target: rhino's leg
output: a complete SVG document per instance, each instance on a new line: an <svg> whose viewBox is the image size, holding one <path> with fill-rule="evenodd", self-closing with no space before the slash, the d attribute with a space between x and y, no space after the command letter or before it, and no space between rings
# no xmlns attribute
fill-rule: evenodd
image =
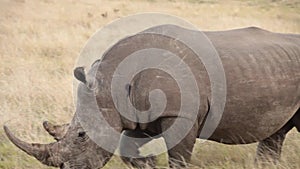
<svg viewBox="0 0 300 169"><path fill-rule="evenodd" d="M299 108L296 114L293 116L292 121L295 127L297 128L298 132L300 132L300 108Z"/></svg>
<svg viewBox="0 0 300 169"><path fill-rule="evenodd" d="M171 168L183 168L188 167L191 157L194 145L196 141L198 128L197 124L194 125L192 129L190 129L188 133L184 133L186 134L183 139L178 140L177 136L178 133L183 134L180 128L179 131L176 129L170 132L163 132L163 136L168 150L169 162L170 169ZM175 118L164 118L166 119L162 119L162 127L163 131L169 130L172 125L174 124ZM183 121L181 127L183 127L188 126L184 123L189 122L191 122L186 119L180 118L182 119L179 119ZM176 141L177 140L180 142L174 146L174 144ZM179 138L181 137L180 135Z"/></svg>
<svg viewBox="0 0 300 169"><path fill-rule="evenodd" d="M297 117L300 115L299 109L296 114L278 131L269 137L259 142L257 149L256 160L255 158L256 163L258 163L271 162L276 164L280 158L282 146L287 133L295 126L294 122Z"/></svg>
<svg viewBox="0 0 300 169"><path fill-rule="evenodd" d="M43 124L44 129L52 136L58 141L62 139L65 135L69 127L69 124L57 125L55 125L47 121L44 121Z"/></svg>
<svg viewBox="0 0 300 169"><path fill-rule="evenodd" d="M131 130L125 130L122 134L120 141L120 152L121 158L127 165L138 168L145 168L149 167L154 168L155 166L155 158L154 156L150 157L146 157L140 156L140 153L138 149L145 144L152 140L152 138L148 135L141 131ZM134 141L131 139L126 138L125 136L136 138L145 138L143 139L138 141ZM138 157L139 158L134 158L134 157Z"/></svg>

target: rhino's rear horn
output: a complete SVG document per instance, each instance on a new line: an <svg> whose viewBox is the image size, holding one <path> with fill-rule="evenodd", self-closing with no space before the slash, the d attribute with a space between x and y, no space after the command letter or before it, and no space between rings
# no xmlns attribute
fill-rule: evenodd
<svg viewBox="0 0 300 169"><path fill-rule="evenodd" d="M44 129L52 136L58 141L62 139L65 135L69 127L69 124L57 125L55 125L47 121L44 121L43 124Z"/></svg>
<svg viewBox="0 0 300 169"><path fill-rule="evenodd" d="M87 81L86 82L86 77L85 72L83 67L78 67L74 69L74 75L76 79L84 83L84 85Z"/></svg>
<svg viewBox="0 0 300 169"><path fill-rule="evenodd" d="M44 164L51 166L58 167L61 163L58 157L53 158L52 155L56 153L52 152L50 152L52 146L56 146L54 145L58 143L45 144L27 143L19 139L11 133L11 131L7 128L9 127L4 126L4 130L7 136L12 143L25 152L30 155L34 157Z"/></svg>

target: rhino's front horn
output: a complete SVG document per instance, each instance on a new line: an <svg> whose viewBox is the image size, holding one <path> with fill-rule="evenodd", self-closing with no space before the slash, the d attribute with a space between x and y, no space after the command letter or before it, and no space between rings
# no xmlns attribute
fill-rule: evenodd
<svg viewBox="0 0 300 169"><path fill-rule="evenodd" d="M19 139L11 133L7 126L4 126L4 130L10 141L14 144L19 148L28 154L34 157L44 164L51 166L58 167L62 164L61 160L60 159L57 155L58 154L52 151L56 149L56 148L58 143L42 144L41 144L31 143L33 144L27 143Z"/></svg>

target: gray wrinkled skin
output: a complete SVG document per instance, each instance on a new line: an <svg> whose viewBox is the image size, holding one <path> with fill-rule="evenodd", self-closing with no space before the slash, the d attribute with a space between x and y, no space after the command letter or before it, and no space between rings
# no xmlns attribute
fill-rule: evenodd
<svg viewBox="0 0 300 169"><path fill-rule="evenodd" d="M227 89L227 97L225 109L221 122L209 140L227 144L243 144L259 142L256 161L271 159L275 162L279 159L283 142L287 133L295 126L300 132L300 35L274 33L257 28L251 27L236 30L213 32L204 32L215 47L222 61L226 75ZM77 79L83 83L78 92L82 90L97 89L96 96L99 107L110 108L110 113L102 112L110 124L114 124L114 128L125 135L140 138L154 136L161 133L170 127L176 118L180 105L180 93L174 79L164 72L155 69L141 72L132 80L129 96L135 107L139 110L148 110L150 105L148 100L149 92L154 89L160 89L165 92L168 102L165 112L155 121L145 124L140 124L125 119L115 110L110 94L111 77L116 66L124 57L134 51L151 47L162 48L177 54L182 57L196 75L196 80L198 84L202 103L199 109L198 118L192 129L178 145L168 150L170 167L181 167L186 164L181 161L189 162L195 141L200 134L202 125L209 110L211 95L209 78L203 64L196 60L193 52L189 50L178 51L186 48L185 44L175 41L177 49L171 45L166 45L171 39L165 38L156 39L154 43L143 43L150 39L149 35L145 33L128 37L118 42L103 55L102 63L96 61L87 75L82 68L76 68L73 73ZM17 138L4 126L5 131L9 139L18 147L44 164L65 169L92 169L101 168L111 158L112 154L97 146L83 130L75 117L70 124L56 126L50 123L44 123L44 128L58 141L46 145L25 143ZM121 153L128 153L128 148L132 154L139 155L138 148L147 142L133 143L121 136L120 149ZM136 167L142 168L147 165L154 166L153 158L136 159L123 157L126 163ZM172 29L184 29L168 25L159 28ZM91 79L90 74L97 71L96 82ZM172 136L163 135L167 146Z"/></svg>

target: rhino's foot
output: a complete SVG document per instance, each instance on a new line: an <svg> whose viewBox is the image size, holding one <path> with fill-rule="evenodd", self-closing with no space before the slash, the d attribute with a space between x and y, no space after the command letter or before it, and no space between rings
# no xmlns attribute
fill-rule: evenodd
<svg viewBox="0 0 300 169"><path fill-rule="evenodd" d="M148 156L150 157L136 158L122 157L122 160L128 165L135 168L142 169L151 168L155 168L156 164L156 157L154 156Z"/></svg>
<svg viewBox="0 0 300 169"><path fill-rule="evenodd" d="M156 164L155 156L151 156L145 157L140 155L139 147L140 148L141 147L152 140L152 138L147 134L142 131L137 130L131 131L132 130L127 130L122 133L120 141L120 150L121 158L124 162L126 164L130 166L130 167L141 168L154 168ZM130 138L145 138L143 139L132 139ZM133 158L136 157L138 158Z"/></svg>
<svg viewBox="0 0 300 169"><path fill-rule="evenodd" d="M257 164L272 163L277 164L280 157L282 146L283 142L285 138L285 135L281 134L282 135L277 134L276 135L272 135L272 136L264 140L259 142L257 149L257 155L255 160Z"/></svg>
<svg viewBox="0 0 300 169"><path fill-rule="evenodd" d="M270 163L277 164L279 161L281 153L283 143L285 139L287 133L295 126L293 122L293 118L287 122L282 128L275 133L269 137L259 142L257 149L256 159L255 160L256 164L261 165L265 165L263 164Z"/></svg>

